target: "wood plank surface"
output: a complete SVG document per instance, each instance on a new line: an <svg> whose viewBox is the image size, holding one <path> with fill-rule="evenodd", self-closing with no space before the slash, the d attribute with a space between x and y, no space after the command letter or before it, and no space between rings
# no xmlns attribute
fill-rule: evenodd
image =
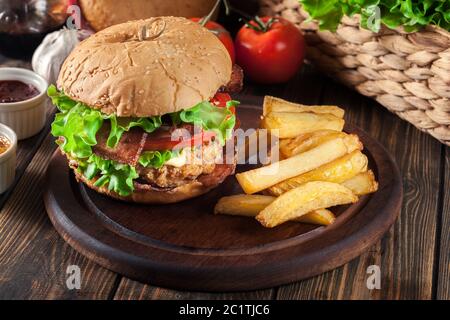
<svg viewBox="0 0 450 320"><path fill-rule="evenodd" d="M35 155L0 213L0 299L107 299L113 287L117 276L113 273L99 267L93 262L80 255L68 246L55 231L46 214L42 199L42 195L44 183L44 174L49 160L55 148L55 144L52 137L48 136ZM69 290L66 285L67 275L66 270L69 265L79 265L81 276L81 290Z"/></svg>
<svg viewBox="0 0 450 320"><path fill-rule="evenodd" d="M119 285L117 292L113 298L117 300L148 300L152 299L175 300L244 300L248 299L253 300L264 300L273 299L275 293L275 289L260 290L256 291L231 293L214 293L194 292L178 291L146 285L126 278L122 278Z"/></svg>
<svg viewBox="0 0 450 320"><path fill-rule="evenodd" d="M378 104L364 97L354 94L344 87L326 80L326 86L321 104L338 104L346 109L346 120L364 129L377 139L390 151L403 173L404 191L404 201L401 214L397 222L388 234L370 251L346 265L328 273L303 282L281 287L278 291L277 299L432 299L433 265L439 207L440 160L441 146L439 142L419 131L404 121L401 121ZM368 290L366 285L367 277L367 267L374 264L379 265L381 270L381 290Z"/></svg>
<svg viewBox="0 0 450 320"><path fill-rule="evenodd" d="M441 188L441 192L443 195L442 209L441 230L439 245L439 259L437 269L436 267L437 294L436 299L450 300L450 190L449 192L450 184L450 147L443 147L443 153L445 157L445 163L443 166L445 178Z"/></svg>

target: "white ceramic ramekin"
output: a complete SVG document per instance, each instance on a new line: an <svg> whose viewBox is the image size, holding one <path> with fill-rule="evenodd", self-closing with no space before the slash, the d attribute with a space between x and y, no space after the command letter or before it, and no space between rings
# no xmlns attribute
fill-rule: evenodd
<svg viewBox="0 0 450 320"><path fill-rule="evenodd" d="M5 152L0 155L0 195L4 192L10 187L14 180L15 175L16 163L17 136L13 130L5 125L0 124L0 135L4 136L9 140L10 144L9 148Z"/></svg>
<svg viewBox="0 0 450 320"><path fill-rule="evenodd" d="M0 68L0 80L17 80L34 86L39 90L40 94L28 100L11 103L0 103L0 122L8 126L14 130L19 140L27 138L36 134L44 127L46 119L46 115L47 97L46 93L48 85L47 81L37 74L29 70L20 68Z"/></svg>

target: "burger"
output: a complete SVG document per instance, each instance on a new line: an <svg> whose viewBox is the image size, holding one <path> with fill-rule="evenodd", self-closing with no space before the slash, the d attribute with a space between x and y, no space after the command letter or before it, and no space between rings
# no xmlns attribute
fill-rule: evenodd
<svg viewBox="0 0 450 320"><path fill-rule="evenodd" d="M59 112L55 117L51 130L61 151L78 180L98 192L122 200L143 203L173 203L201 195L216 187L228 176L234 173L235 162L224 156L225 145L232 137L232 131L236 124L235 108L239 103L231 99L230 93L239 90L242 85L242 71L238 66L233 66L227 50L215 35L197 23L178 17L158 17L145 20L138 20L112 26L97 33L79 44L66 59L61 69L56 86L49 86L48 93Z"/></svg>

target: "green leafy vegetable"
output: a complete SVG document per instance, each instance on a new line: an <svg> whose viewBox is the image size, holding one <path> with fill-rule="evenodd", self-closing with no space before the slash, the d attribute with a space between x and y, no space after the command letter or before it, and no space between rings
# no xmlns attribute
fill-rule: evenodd
<svg viewBox="0 0 450 320"><path fill-rule="evenodd" d="M161 117L135 118L118 118L115 114L107 115L97 110L89 108L87 105L72 100L63 93L58 91L55 86L51 85L48 90L48 94L54 104L60 111L55 117L51 132L56 137L64 137L60 145L63 151L78 158L88 158L92 153L91 147L97 144L96 135L102 126L105 120L109 120L110 126L110 133L107 140L107 146L111 148L116 147L123 133L134 127L140 127L150 134L162 125Z"/></svg>
<svg viewBox="0 0 450 320"><path fill-rule="evenodd" d="M97 187L107 187L108 190L113 191L122 196L127 196L133 192L134 188L133 181L139 176L134 167L126 164L122 164L111 160L106 160L94 154L93 154L86 159L76 159L78 164L78 170L89 180L91 180L98 176L98 178L93 185Z"/></svg>
<svg viewBox="0 0 450 320"><path fill-rule="evenodd" d="M231 137L232 130L235 126L236 118L230 108L239 104L239 102L233 100L228 102L226 108L223 108L215 106L209 102L201 102L192 108L171 114L172 121L176 124L185 123L192 123L202 127L206 131L213 130L216 134L216 138L220 141L221 145L224 145L226 141Z"/></svg>
<svg viewBox="0 0 450 320"><path fill-rule="evenodd" d="M111 122L111 130L107 142L108 147L114 148L119 142L123 132L128 131L134 127L139 127L148 133L152 132L159 128L163 124L160 116L156 117L140 118L117 118L114 114L109 118Z"/></svg>
<svg viewBox="0 0 450 320"><path fill-rule="evenodd" d="M135 167L126 164L122 164L112 160L108 160L104 159L99 156L93 154L86 159L81 159L77 158L78 170L89 180L97 178L93 186L100 187L106 186L108 190L113 191L122 196L127 196L134 191L133 181L139 176ZM162 167L165 162L178 155L180 151L151 151L142 153L140 157L139 162L142 166L146 167L150 166L156 168Z"/></svg>
<svg viewBox="0 0 450 320"><path fill-rule="evenodd" d="M166 162L175 157L179 155L179 150L174 151L168 150L164 150L166 151L147 151L142 153L139 159L138 163L145 167L149 167L150 166L158 169L162 167Z"/></svg>
<svg viewBox="0 0 450 320"><path fill-rule="evenodd" d="M390 28L395 28L403 26L405 30L410 32L416 31L422 27L429 25L436 25L450 32L450 0L299 0L303 7L309 14L312 18L317 20L321 29L335 31L339 23L344 15L351 16L355 14L361 14L361 25L366 28L378 33L381 23ZM379 12L379 20L375 15Z"/></svg>

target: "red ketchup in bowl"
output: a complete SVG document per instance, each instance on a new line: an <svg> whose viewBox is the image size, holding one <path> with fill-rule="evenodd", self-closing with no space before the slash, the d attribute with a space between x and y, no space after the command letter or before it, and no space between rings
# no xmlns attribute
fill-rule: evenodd
<svg viewBox="0 0 450 320"><path fill-rule="evenodd" d="M15 80L0 80L0 103L10 103L19 102L23 101L28 100L40 94L39 90L31 84L27 84L23 82Z"/></svg>

